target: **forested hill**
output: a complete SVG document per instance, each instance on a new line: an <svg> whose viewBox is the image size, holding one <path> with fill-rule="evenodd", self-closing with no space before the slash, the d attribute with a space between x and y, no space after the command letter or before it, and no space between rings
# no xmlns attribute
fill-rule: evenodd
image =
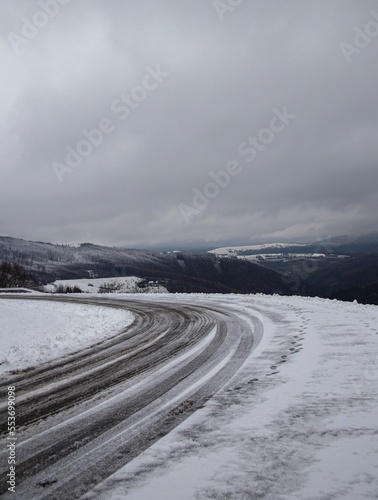
<svg viewBox="0 0 378 500"><path fill-rule="evenodd" d="M29 241L7 237L0 237L0 261L17 262L33 273L44 283L58 279L65 279L95 277L134 276L161 281L168 290L174 292L216 292L271 293L288 294L292 293L287 279L278 273L249 262L233 259L223 258L207 253L185 252L160 252L156 251L107 247L86 243L75 246Z"/></svg>

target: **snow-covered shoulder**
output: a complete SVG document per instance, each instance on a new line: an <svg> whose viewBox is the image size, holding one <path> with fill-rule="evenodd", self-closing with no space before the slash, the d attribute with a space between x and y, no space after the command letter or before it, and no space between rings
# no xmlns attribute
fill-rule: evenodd
<svg viewBox="0 0 378 500"><path fill-rule="evenodd" d="M114 309L106 307L56 302L6 299L0 299L0 308L1 327L0 334L0 373L27 368L80 350L115 334L130 324L133 319L132 313L123 309Z"/></svg>
<svg viewBox="0 0 378 500"><path fill-rule="evenodd" d="M169 299L179 302L183 300L230 308L246 319L248 315L257 315L264 325L264 337L249 359L232 380L200 410L126 466L110 477L84 498L145 500L152 498L159 500L227 498L261 498L273 500L338 499L377 498L378 484L378 428L377 419L378 391L378 307L315 298L267 296L217 296L193 295L187 298L173 295Z"/></svg>

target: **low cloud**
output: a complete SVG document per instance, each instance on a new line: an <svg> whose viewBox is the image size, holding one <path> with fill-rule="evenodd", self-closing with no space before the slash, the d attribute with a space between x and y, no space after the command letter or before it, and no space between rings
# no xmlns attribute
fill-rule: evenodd
<svg viewBox="0 0 378 500"><path fill-rule="evenodd" d="M26 19L42 23L41 2L19 1L0 6L0 55L3 67L0 91L2 154L0 193L0 234L57 242L92 241L111 245L196 247L279 239L306 241L335 234L358 234L375 230L378 205L377 135L378 131L378 103L376 96L378 37L374 37L371 11L377 10L375 1L325 0L310 3L299 0L252 2L222 2L231 6L221 19L212 1L142 2L91 0L64 2L50 0L50 13L59 6L34 36L16 50L10 32L22 37ZM233 161L238 161L239 172L210 195L203 211L192 205L196 188L199 192ZM103 138L93 135L91 153L81 155L80 165L67 164L67 147L76 148L94 130L100 130ZM270 128L273 111L286 109L297 117L280 133ZM356 27L368 33L369 44L345 58L346 44L355 44ZM151 91L146 68L169 75ZM193 207L196 212L186 221L180 211L181 206ZM113 110L123 106L123 119Z"/></svg>

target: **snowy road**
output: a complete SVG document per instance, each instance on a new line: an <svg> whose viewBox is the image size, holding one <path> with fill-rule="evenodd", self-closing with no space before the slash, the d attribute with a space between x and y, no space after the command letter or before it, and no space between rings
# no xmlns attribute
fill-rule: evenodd
<svg viewBox="0 0 378 500"><path fill-rule="evenodd" d="M236 373L262 338L263 329L261 321L251 313L247 319L233 312L232 307L217 307L213 302L206 305L139 300L120 300L105 298L70 298L75 303L90 303L115 308L126 308L134 313L134 322L118 334L80 352L26 371L7 376L2 384L2 392L9 384L17 387L17 496L22 499L39 498L78 498L137 456L199 408ZM1 493L6 492L6 453L3 445L0 452L1 473ZM6 433L6 418L2 418L0 424L2 438ZM1 398L1 411L5 412L5 392ZM34 297L28 300L40 300Z"/></svg>

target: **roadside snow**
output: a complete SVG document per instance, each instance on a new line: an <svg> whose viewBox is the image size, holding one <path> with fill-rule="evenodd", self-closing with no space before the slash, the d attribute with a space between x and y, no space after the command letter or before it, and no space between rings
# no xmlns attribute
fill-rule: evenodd
<svg viewBox="0 0 378 500"><path fill-rule="evenodd" d="M21 369L42 363L80 350L115 334L130 324L134 317L129 311L89 305L61 303L56 302L4 299L0 299L0 374L12 370Z"/></svg>
<svg viewBox="0 0 378 500"><path fill-rule="evenodd" d="M332 500L378 499L378 307L314 298L253 295L249 296L192 294L126 295L117 298L186 303L213 306L236 313L246 321L254 314L265 325L263 338L253 353L233 379L202 408L139 456L82 498L112 500L182 500L203 499ZM1 299L0 304L0 348L5 357L0 367L3 371L32 365L75 351L117 332L132 320L131 313L96 306L24 300Z"/></svg>
<svg viewBox="0 0 378 500"><path fill-rule="evenodd" d="M378 422L377 417L378 395L378 307L303 297L172 295L169 300L222 306L232 309L244 317L255 313L264 324L264 339L231 382L201 409L173 431L88 494L87 498L140 500L233 499L261 498L275 500L376 499L378 490Z"/></svg>

